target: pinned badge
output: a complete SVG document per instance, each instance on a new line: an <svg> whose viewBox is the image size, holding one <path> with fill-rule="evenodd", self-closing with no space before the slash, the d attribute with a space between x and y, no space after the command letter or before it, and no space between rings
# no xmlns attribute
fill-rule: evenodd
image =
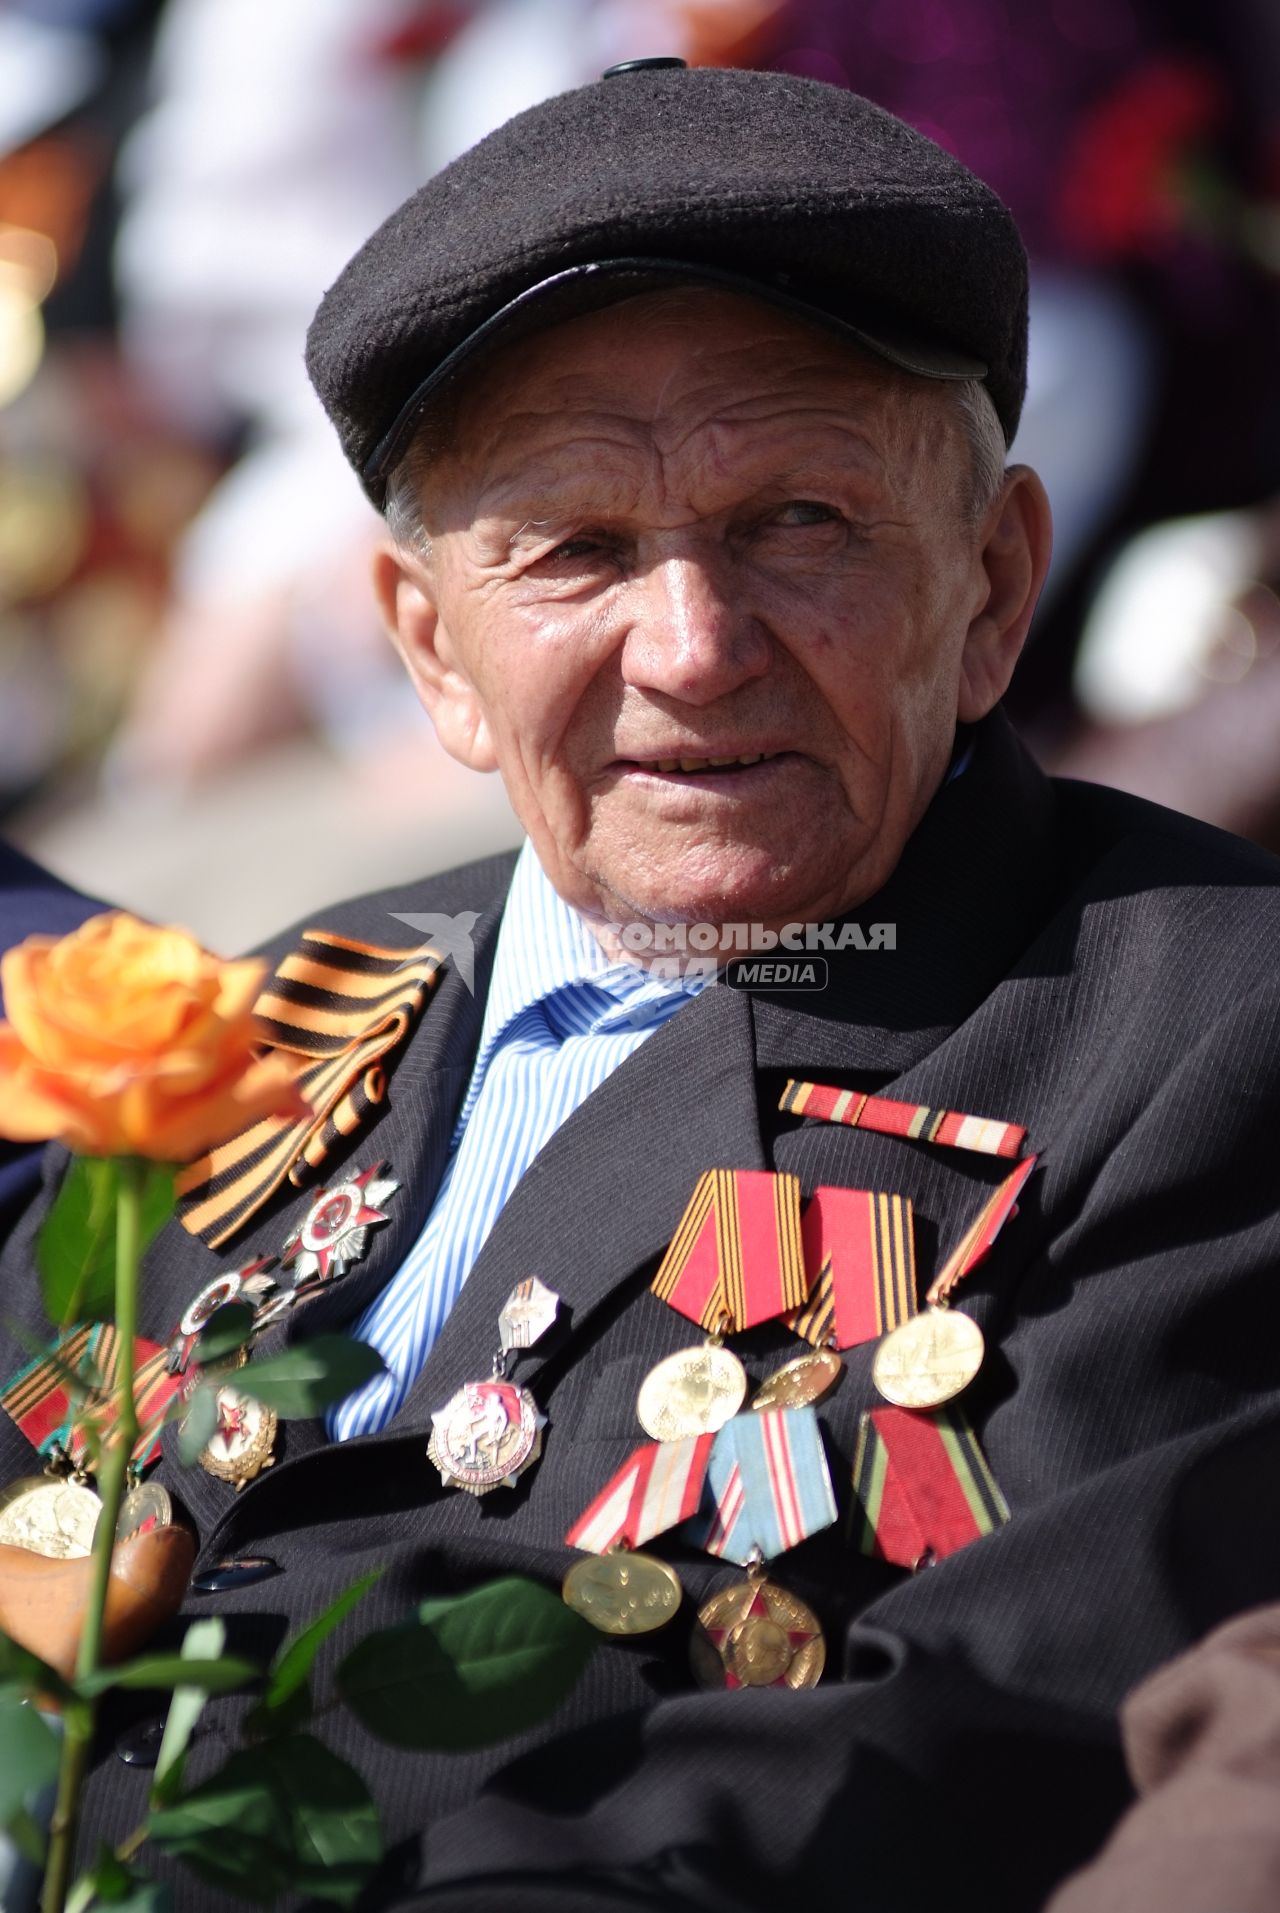
<svg viewBox="0 0 1280 1913"><path fill-rule="evenodd" d="M199 1455L200 1465L211 1475L231 1483L238 1491L273 1464L278 1421L275 1411L228 1383L218 1387L215 1398L217 1421L214 1433Z"/></svg>
<svg viewBox="0 0 1280 1913"><path fill-rule="evenodd" d="M388 1163L380 1161L358 1175L317 1194L302 1221L285 1242L281 1254L282 1263L294 1271L294 1287L313 1279L321 1284L342 1277L353 1263L363 1258L367 1250L369 1229L389 1219L381 1205L400 1188L400 1182L382 1177Z"/></svg>
<svg viewBox="0 0 1280 1913"><path fill-rule="evenodd" d="M218 1309L232 1302L243 1300L258 1308L262 1299L274 1286L271 1277L264 1272L274 1265L275 1257L263 1256L252 1260L237 1271L221 1273L201 1289L182 1315L169 1341L165 1365L169 1374L184 1375L189 1367L196 1342L204 1328Z"/></svg>
<svg viewBox="0 0 1280 1913"><path fill-rule="evenodd" d="M489 1379L466 1382L432 1418L432 1433L426 1450L444 1485L479 1497L499 1486L514 1487L519 1477L539 1459L546 1420L529 1390L510 1381L507 1375L517 1352L531 1345L553 1324L560 1299L535 1276L520 1282L508 1297L499 1316L500 1350L494 1357Z"/></svg>
<svg viewBox="0 0 1280 1913"><path fill-rule="evenodd" d="M443 1484L479 1497L497 1486L514 1487L520 1475L539 1459L545 1418L528 1390L497 1378L465 1384L432 1419L433 1427L427 1454L439 1470Z"/></svg>

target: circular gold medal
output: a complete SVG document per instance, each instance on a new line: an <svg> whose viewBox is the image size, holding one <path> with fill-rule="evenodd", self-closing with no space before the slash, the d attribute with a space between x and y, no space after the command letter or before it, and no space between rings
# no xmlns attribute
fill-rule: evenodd
<svg viewBox="0 0 1280 1913"><path fill-rule="evenodd" d="M815 1686L825 1665L825 1646L819 1622L807 1605L784 1589L763 1580L747 1580L712 1596L698 1612L704 1640L714 1649L714 1661L701 1644L695 1645L693 1660L695 1674L703 1685L748 1686L782 1686L797 1689Z"/></svg>
<svg viewBox="0 0 1280 1913"><path fill-rule="evenodd" d="M816 1350L790 1362L764 1379L756 1390L750 1405L752 1410L795 1408L818 1401L839 1381L844 1372L844 1364L836 1354L826 1350Z"/></svg>
<svg viewBox="0 0 1280 1913"><path fill-rule="evenodd" d="M123 1541L137 1535L172 1525L173 1519L172 1501L166 1490L158 1482L146 1482L133 1487L125 1496L122 1502L116 1528L117 1541Z"/></svg>
<svg viewBox="0 0 1280 1913"><path fill-rule="evenodd" d="M656 1441L674 1441L718 1431L739 1411L747 1391L747 1375L740 1361L727 1349L713 1342L680 1350L657 1365L646 1377L637 1396L637 1414L643 1427Z"/></svg>
<svg viewBox="0 0 1280 1913"><path fill-rule="evenodd" d="M667 1624L681 1603L681 1587L675 1572L663 1561L645 1554L619 1549L600 1556L591 1556L574 1564L564 1576L562 1592L566 1604L603 1634L623 1636L645 1633Z"/></svg>
<svg viewBox="0 0 1280 1913"><path fill-rule="evenodd" d="M94 1534L101 1511L100 1497L89 1488L71 1479L50 1476L23 1478L0 1491L0 1544L19 1547L52 1559L83 1559L91 1554Z"/></svg>
<svg viewBox="0 0 1280 1913"><path fill-rule="evenodd" d="M882 1340L873 1359L872 1380L883 1397L893 1404L912 1409L929 1409L943 1405L969 1385L980 1369L984 1352L983 1332L971 1318L957 1311L932 1306L899 1326Z"/></svg>

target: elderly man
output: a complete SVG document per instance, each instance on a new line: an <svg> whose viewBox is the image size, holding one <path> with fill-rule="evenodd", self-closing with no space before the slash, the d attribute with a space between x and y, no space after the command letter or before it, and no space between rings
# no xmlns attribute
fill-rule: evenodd
<svg viewBox="0 0 1280 1913"><path fill-rule="evenodd" d="M889 1913L931 1905L1029 1911L1101 1842L1128 1799L1114 1710L1130 1684L1213 1622L1280 1589L1263 1488L1276 1455L1274 1362L1277 865L1247 846L1111 792L1047 782L998 712L1048 561L1048 508L1035 475L1003 466L1024 386L1025 263L1004 207L948 155L855 96L800 79L646 63L531 110L430 181L363 249L327 296L309 340L311 372L389 533L374 579L388 625L446 747L477 770L500 771L529 840L519 854L333 909L278 940L264 1010L277 1043L305 1059L316 1122L260 1126L185 1172L181 1216L152 1251L142 1329L164 1343L226 1271L269 1299L259 1350L344 1324L382 1351L387 1371L321 1423L287 1423L273 1445L232 1430L213 1470L162 1468L203 1542L189 1613L223 1612L233 1645L261 1652L369 1565L387 1566L361 1615L388 1621L415 1599L517 1570L556 1587L575 1562L599 1560L572 1598L609 1633L571 1700L549 1724L491 1750L445 1758L387 1750L335 1713L322 1726L374 1785L398 1877L443 1907L750 1907L797 1897ZM141 1817L147 1777L106 1755L89 1790L89 1828L122 1835ZM236 1703L213 1709L192 1772L218 1757L236 1724ZM660 1508L629 1467L640 1448L679 1505ZM0 1468L31 1467L17 1427L0 1425ZM16 1290L36 1216L8 1246Z"/></svg>

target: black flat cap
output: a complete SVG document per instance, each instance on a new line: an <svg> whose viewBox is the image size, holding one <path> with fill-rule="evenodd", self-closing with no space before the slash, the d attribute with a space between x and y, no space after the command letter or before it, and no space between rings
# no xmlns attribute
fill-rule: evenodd
<svg viewBox="0 0 1280 1913"><path fill-rule="evenodd" d="M307 368L353 466L377 506L432 391L480 347L667 280L692 279L738 287L835 326L898 365L933 378L983 377L1009 440L1013 438L1025 390L1027 282L1025 253L1011 215L996 195L952 156L890 114L845 89L780 73L641 65L551 99L510 120L430 180L372 235L325 295L307 336Z"/></svg>

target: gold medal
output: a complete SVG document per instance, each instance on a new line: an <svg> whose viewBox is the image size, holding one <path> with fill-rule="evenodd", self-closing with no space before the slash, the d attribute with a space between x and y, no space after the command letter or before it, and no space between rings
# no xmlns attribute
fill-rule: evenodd
<svg viewBox="0 0 1280 1913"><path fill-rule="evenodd" d="M51 1475L21 1479L0 1490L0 1544L18 1547L58 1561L89 1557L102 1505L97 1494L81 1483L68 1478Z"/></svg>
<svg viewBox="0 0 1280 1913"><path fill-rule="evenodd" d="M879 1344L873 1361L872 1379L881 1396L895 1405L911 1409L930 1409L943 1405L962 1392L976 1376L983 1360L984 1340L980 1328L970 1317L948 1308L932 1305L895 1329Z"/></svg>
<svg viewBox="0 0 1280 1913"><path fill-rule="evenodd" d="M574 1564L563 1577L562 1594L566 1604L602 1633L621 1637L645 1633L665 1625L676 1612L683 1597L679 1581L671 1567L655 1557L618 1547L605 1554L590 1557Z"/></svg>
<svg viewBox="0 0 1280 1913"><path fill-rule="evenodd" d="M147 1482L133 1486L124 1497L117 1522L116 1539L122 1541L173 1524L172 1502L166 1490L158 1482Z"/></svg>
<svg viewBox="0 0 1280 1913"><path fill-rule="evenodd" d="M844 1363L830 1350L817 1350L793 1360L764 1379L757 1388L750 1404L752 1411L793 1408L816 1402L826 1395L844 1375Z"/></svg>
<svg viewBox="0 0 1280 1913"><path fill-rule="evenodd" d="M815 1686L825 1665L825 1646L819 1622L807 1605L785 1590L756 1575L711 1597L698 1612L702 1638L695 1637L694 1672L702 1685L731 1687L784 1686L795 1690Z"/></svg>
<svg viewBox="0 0 1280 1913"><path fill-rule="evenodd" d="M718 1431L739 1412L747 1391L747 1374L738 1358L714 1340L698 1346L683 1349L662 1361L644 1378L637 1400L637 1413L642 1426L651 1437L659 1442L676 1441Z"/></svg>

